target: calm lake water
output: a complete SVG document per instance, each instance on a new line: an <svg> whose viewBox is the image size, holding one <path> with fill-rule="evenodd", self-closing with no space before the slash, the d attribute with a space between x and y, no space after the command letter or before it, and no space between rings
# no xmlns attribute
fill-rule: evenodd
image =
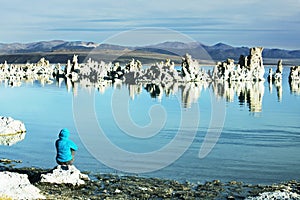
<svg viewBox="0 0 300 200"><path fill-rule="evenodd" d="M168 90L166 94L162 89L152 85L140 86L116 85L98 89L84 88L79 85L74 94L63 82L59 87L57 83L43 85L37 81L33 83L24 83L19 87L10 87L0 83L0 115L7 116L24 121L27 131L25 139L10 146L0 145L0 157L24 161L17 167L28 166L50 168L55 166L55 148L54 143L61 128L65 127L71 130L71 139L80 146L76 156L75 165L81 170L86 170L96 172L126 174L125 172L107 166L100 160L95 159L87 150L86 145L102 145L82 142L77 130L78 127L74 120L74 110L73 103L80 94L90 95L95 102L93 107L99 124L108 139L116 146L128 152L142 153L153 152L164 147L174 138L179 128L188 135L196 128L195 136L191 144L183 154L176 161L165 167L156 171L144 173L138 173L138 175L190 181L194 182L218 179L222 181L238 180L248 183L271 183L300 178L300 95L291 91L287 78L290 68L284 68L281 87L276 87L274 83L271 89L267 81L260 84L236 85L229 86L215 85L190 85L186 87L178 87L178 91ZM199 151L203 143L212 119L212 99L224 105L226 110L222 131L211 152L203 158L199 158ZM133 126L138 127L146 126L152 122L148 112L154 105L164 110L160 115L155 115L159 123L160 117L165 120L158 132L151 137L147 138L133 137L127 133ZM198 106L199 121L196 126L189 125L181 127L181 112L189 113ZM117 94L126 94L129 98L118 98ZM128 106L127 113L122 112L121 106ZM111 157L111 160L118 159L118 154ZM99 156L110 152L98 152ZM125 166L127 158L122 158ZM190 114L192 122L194 116ZM151 169L151 162L147 163ZM132 162L129 157L127 162ZM127 123L128 118L131 123ZM159 158L156 162L160 162Z"/></svg>

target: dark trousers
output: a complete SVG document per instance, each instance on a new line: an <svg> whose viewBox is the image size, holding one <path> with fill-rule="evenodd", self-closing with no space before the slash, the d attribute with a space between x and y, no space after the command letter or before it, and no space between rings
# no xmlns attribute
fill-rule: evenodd
<svg viewBox="0 0 300 200"><path fill-rule="evenodd" d="M57 160L57 163L60 165L72 165L74 161L75 152L72 148L71 150L72 158L70 161L65 162L61 162Z"/></svg>

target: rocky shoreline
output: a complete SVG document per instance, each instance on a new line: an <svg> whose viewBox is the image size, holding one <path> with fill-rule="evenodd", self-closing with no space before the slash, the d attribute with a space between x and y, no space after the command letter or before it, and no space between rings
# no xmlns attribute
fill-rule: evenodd
<svg viewBox="0 0 300 200"><path fill-rule="evenodd" d="M242 182L232 181L224 183L219 180L215 180L207 182L201 183L180 182L175 180L171 180L156 178L147 178L139 176L122 176L114 174L96 174L85 172L87 174L91 177L91 180L86 180L84 184L77 185L69 184L46 183L39 181L42 175L50 172L52 170L35 168L16 168L8 167L4 165L0 166L0 173L4 172L24 175L27 175L30 183L40 191L40 197L38 198L44 197L47 199L300 199L300 184L299 180L292 180L280 183L275 183L271 185L257 185L247 184ZM5 197L1 193L0 198L4 198L10 199L9 196Z"/></svg>

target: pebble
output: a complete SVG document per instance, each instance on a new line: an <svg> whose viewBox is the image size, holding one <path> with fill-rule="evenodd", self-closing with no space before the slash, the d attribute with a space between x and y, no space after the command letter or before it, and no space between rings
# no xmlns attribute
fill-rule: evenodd
<svg viewBox="0 0 300 200"><path fill-rule="evenodd" d="M122 191L118 189L117 189L113 192L117 193L121 193Z"/></svg>

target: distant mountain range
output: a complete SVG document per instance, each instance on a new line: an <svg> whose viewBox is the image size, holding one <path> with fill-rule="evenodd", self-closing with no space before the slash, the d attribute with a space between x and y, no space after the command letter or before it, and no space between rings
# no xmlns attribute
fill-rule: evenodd
<svg viewBox="0 0 300 200"><path fill-rule="evenodd" d="M0 53L10 54L21 53L31 53L44 52L63 51L84 50L91 50L99 46L100 45L92 42L84 42L80 41L68 42L60 40L54 40L52 41L44 41L31 43L27 43L25 44L21 43L1 44L0 42Z"/></svg>
<svg viewBox="0 0 300 200"><path fill-rule="evenodd" d="M14 43L8 44L0 43L0 63L7 59L11 62L25 62L37 59L38 58L31 59L32 56L43 55L51 55L52 62L61 61L65 55L70 55L74 53L81 55L87 55L89 51L102 52L108 51L109 53L125 51L130 51L132 55L142 52L145 54L148 52L154 54L161 54L161 56L167 58L168 56L179 57L187 53L191 54L194 58L206 60L222 61L231 58L237 61L241 55L249 55L249 47L234 47L226 44L220 43L210 46L195 42L193 43L171 42L166 42L154 45L139 47L122 46L109 44L98 44L93 42L75 41L70 41L55 40L51 41L44 41L22 44L24 43ZM267 47L263 52L264 59L274 60L275 59L293 59L300 60L300 50L269 49ZM149 62L151 62L150 58Z"/></svg>
<svg viewBox="0 0 300 200"><path fill-rule="evenodd" d="M236 60L238 60L241 54L242 55L248 55L249 53L249 47L235 47L222 43L218 43L212 46L205 45L200 43L191 43L171 42L167 42L163 43L151 46L151 48L155 48L168 50L172 52L178 52L178 49L179 50L183 52L190 52L195 54L196 58L198 53L199 56L199 51L204 51L201 49L203 49L210 55L213 60L224 60L228 58L232 58ZM263 57L265 58L288 59L300 59L300 50L293 50L275 49L271 49L265 48L263 52Z"/></svg>

